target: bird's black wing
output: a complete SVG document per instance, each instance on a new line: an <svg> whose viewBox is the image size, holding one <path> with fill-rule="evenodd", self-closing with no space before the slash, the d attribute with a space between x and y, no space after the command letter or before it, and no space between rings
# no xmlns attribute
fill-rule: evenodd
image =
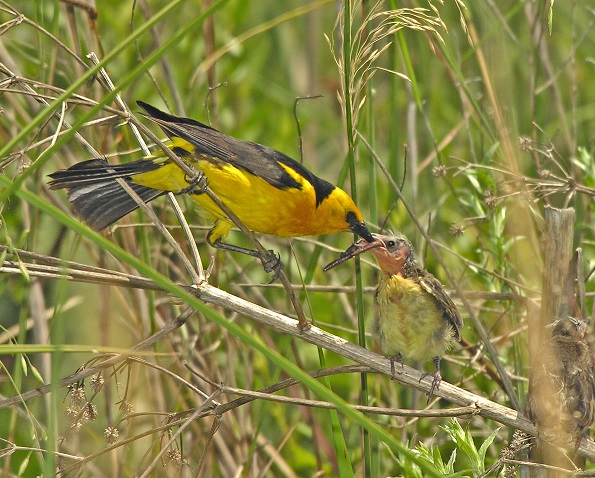
<svg viewBox="0 0 595 478"><path fill-rule="evenodd" d="M316 206L331 194L335 187L326 181L315 176L302 165L286 155L267 146L241 140L226 135L198 121L188 118L174 116L166 113L142 101L136 103L146 111L147 117L159 125L162 130L170 137L178 137L192 144L195 148L198 156L203 155L208 159L214 162L228 163L255 176L259 177L278 189L301 189L301 184L292 177L282 165L293 170L300 176L312 184L316 193Z"/></svg>

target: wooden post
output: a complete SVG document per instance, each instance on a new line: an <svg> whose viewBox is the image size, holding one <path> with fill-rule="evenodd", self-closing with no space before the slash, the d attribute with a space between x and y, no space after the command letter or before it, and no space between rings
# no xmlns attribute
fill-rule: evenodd
<svg viewBox="0 0 595 478"><path fill-rule="evenodd" d="M575 213L574 209L557 209L546 205L545 212L545 227L543 239L544 262L540 313L529 314L528 318L529 340L529 357L531 366L543 366L543 358L548 352L550 333L546 327L551 324L559 317L561 304L564 300L564 288L572 255ZM555 446L551 446L538 439L535 448L531 454L531 461L564 468L569 468L571 464L568 457ZM531 478L553 478L561 475L542 469L532 468L530 474ZM546 397L555 395L555 390L545 390L541 387L534 393L541 393ZM532 374L530 374L530 389L531 387Z"/></svg>
<svg viewBox="0 0 595 478"><path fill-rule="evenodd" d="M545 213L544 256L544 271L542 291L542 298L541 319L543 325L548 325L557 318L562 300L564 285L573 251L573 241L575 214L574 208L558 209L546 206Z"/></svg>

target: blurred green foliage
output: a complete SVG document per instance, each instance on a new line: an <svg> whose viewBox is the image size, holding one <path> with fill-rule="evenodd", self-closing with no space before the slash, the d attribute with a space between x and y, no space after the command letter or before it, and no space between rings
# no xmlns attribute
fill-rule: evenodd
<svg viewBox="0 0 595 478"><path fill-rule="evenodd" d="M401 5L424 8L443 22L437 33L403 30L380 41L378 48L390 44L372 64L375 72L356 120L358 131L369 140L419 220L440 248L444 261L494 342L521 395L528 375L525 298L540 294L542 253L538 245L545 205L576 208L575 247L582 246L588 272L595 262L593 231L595 89L591 87L594 65L593 13L581 2L557 2L549 9L535 3L508 1ZM122 467L124 475L140 474L157 458L154 476L191 476L201 466L203 476L336 476L341 462L329 412L298 405L257 400L226 413L215 426L212 417L194 421L168 448L166 425L172 413L189 411L203 402L179 377L213 394L219 383L254 391L286 378L279 367L198 313L183 328L152 347L161 355L105 373L106 386L96 392L86 380L86 396L97 408L97 417L83 417L70 392L55 387L50 396L0 410L0 438L22 448L0 458L0 475L36 476L72 465L76 460L51 453L96 457L81 465L83 476L108 476ZM134 114L138 99L211 124L229 135L268 145L297 159L301 157L294 110L295 98L322 95L298 103L304 166L337 184L347 157L345 119L339 101L341 74L325 35L340 53L341 29L335 25L343 3L324 1L318 3L228 0L201 27L192 31L120 94ZM0 282L0 321L3 351L0 384L2 399L41 385L31 366L53 384L93 357L97 346L129 348L180 314L181 306L167 294L4 273ZM51 99L78 80L90 65L87 54L109 52L154 16L165 5L156 1L97 1L95 22L76 2L38 1L0 5L0 55L0 142L7 145L44 107L37 99ZM472 459L473 476L494 464L513 431L480 417L449 423L444 419L371 415L372 419L446 473L468 471ZM1 204L2 245L122 272L134 272L91 241L14 195ZM378 171L371 185L369 170L378 166L360 141L355 152L359 205L372 229L398 229L411 238L427 269L447 284L447 277L387 179ZM264 244L279 251L293 284L309 273L312 285L353 286L353 268L345 265L326 275L320 268L348 246L352 238L347 234L310 241L263 238ZM269 279L255 259L217 252L210 283L272 310L291 315L293 311L283 289L260 286ZM485 370L493 367L470 320L463 331L468 345L453 352L442 368L444 380L509 406L507 396ZM105 68L115 85L211 3L185 0L137 42L131 42ZM173 251L152 227L126 227L147 221L141 212L121 221L109 239L178 283L189 282ZM366 466L380 476L421 476L416 464L375 442L371 462L366 462L361 429L338 414L353 474L361 477ZM308 315L328 331L357 344L356 300L352 291L310 289ZM279 334L237 314L212 307L306 371L321 367L316 348L300 340ZM142 156L125 122L116 117L111 122L83 127L79 132L101 154L116 162ZM46 174L91 157L79 140L71 139L21 186L69 212L65 194L48 191ZM0 159L5 177L12 181L40 157L60 125L52 118ZM379 375L368 375L370 406L416 408L425 403L424 395ZM331 376L331 389L349 403L361 403L359 374ZM194 233L206 268L213 251L204 243L208 223L182 198L188 222L197 228ZM365 259L362 266L366 320L372 320L376 269ZM378 21L362 22L374 5L355 2L352 25L369 33ZM156 202L154 209L187 251L170 206ZM120 441L131 439L129 447L103 453L107 426L118 427ZM77 91L82 97L101 102L107 91L95 80ZM65 119L73 124L89 108L71 97ZM53 354L21 353L25 344L54 345ZM290 397L313 398L305 387L295 386L282 392ZM324 352L328 367L348 363L342 356ZM65 353L69 345L88 346L88 353ZM237 232L230 242L248 244ZM592 295L587 294L587 314L593 308ZM190 374L183 360L203 378ZM414 77L403 59L408 54ZM594 289L589 275L585 288Z"/></svg>

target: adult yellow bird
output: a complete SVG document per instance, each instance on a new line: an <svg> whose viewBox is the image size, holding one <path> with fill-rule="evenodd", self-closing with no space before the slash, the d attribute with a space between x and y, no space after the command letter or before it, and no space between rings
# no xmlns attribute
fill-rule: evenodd
<svg viewBox="0 0 595 478"><path fill-rule="evenodd" d="M374 240L367 243L360 241L354 244L337 259L325 267L326 271L350 258L369 250L374 256L381 270L382 274L375 297L378 310L373 323L372 331L383 353L389 356L391 363L391 372L395 374L394 362L402 363L403 356L409 359L422 361L433 360L435 371L421 376L434 376L429 393L429 400L441 382L440 367L441 356L450 348L454 340L461 341L460 333L463 323L459 312L439 281L417 263L412 244L402 235L391 236L372 234Z"/></svg>
<svg viewBox="0 0 595 478"><path fill-rule="evenodd" d="M171 115L139 100L138 105L146 111L146 116L157 124L169 138L167 146L183 160L205 174L210 188L235 215L252 231L283 237L311 236L346 231L351 231L368 240L372 238L356 205L343 190L316 176L295 160L269 147L233 138L195 120ZM102 230L137 208L137 202L117 183L116 178L124 179L144 201L148 202L168 192L177 194L186 193L215 222L206 239L212 246L260 257L257 252L222 242L234 224L213 201L200 189L191 184L182 169L159 151L154 155L124 164L109 164L105 159L92 159L51 174L50 189L65 188L75 211L95 230Z"/></svg>

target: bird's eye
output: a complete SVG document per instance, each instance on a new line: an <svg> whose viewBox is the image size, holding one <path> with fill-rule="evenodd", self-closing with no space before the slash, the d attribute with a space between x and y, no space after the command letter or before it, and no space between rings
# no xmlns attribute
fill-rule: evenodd
<svg viewBox="0 0 595 478"><path fill-rule="evenodd" d="M566 326L565 326L558 331L559 335L560 336L567 337L571 337L572 335L572 329Z"/></svg>
<svg viewBox="0 0 595 478"><path fill-rule="evenodd" d="M396 241L391 240L387 241L387 243L386 243L389 248L391 248L395 247L396 243L394 242Z"/></svg>

